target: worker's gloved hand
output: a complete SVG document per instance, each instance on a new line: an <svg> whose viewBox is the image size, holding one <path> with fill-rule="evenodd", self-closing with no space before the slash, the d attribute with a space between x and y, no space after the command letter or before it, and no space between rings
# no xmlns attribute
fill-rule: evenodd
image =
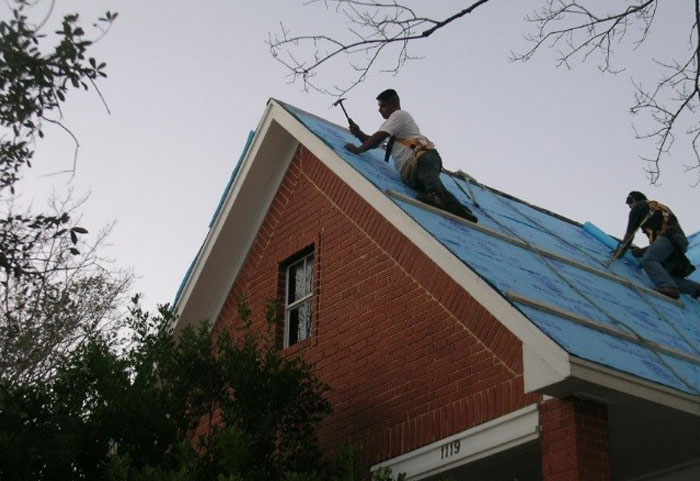
<svg viewBox="0 0 700 481"><path fill-rule="evenodd" d="M633 256L637 258L643 257L644 253L645 255L646 248L641 248L634 246L630 246L630 251Z"/></svg>

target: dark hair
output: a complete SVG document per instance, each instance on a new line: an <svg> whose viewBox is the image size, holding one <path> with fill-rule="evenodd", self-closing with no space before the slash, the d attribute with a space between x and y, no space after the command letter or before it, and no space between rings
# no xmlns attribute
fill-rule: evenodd
<svg viewBox="0 0 700 481"><path fill-rule="evenodd" d="M626 199L626 204L631 204L629 203L645 200L647 200L647 197L642 193L638 191L631 191L628 195Z"/></svg>
<svg viewBox="0 0 700 481"><path fill-rule="evenodd" d="M397 93L394 89L389 89L382 91L376 98L377 100L382 101L392 102L396 102L400 99Z"/></svg>

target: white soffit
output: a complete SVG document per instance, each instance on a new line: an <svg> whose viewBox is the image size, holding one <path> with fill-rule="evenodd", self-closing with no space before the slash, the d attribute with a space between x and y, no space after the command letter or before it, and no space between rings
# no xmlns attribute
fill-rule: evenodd
<svg viewBox="0 0 700 481"><path fill-rule="evenodd" d="M419 480L478 460L537 439L539 435L539 413L537 405L534 404L459 433L445 438L371 467L372 472L383 467L391 468L393 474L405 473L408 481Z"/></svg>
<svg viewBox="0 0 700 481"><path fill-rule="evenodd" d="M638 377L585 360L571 356L571 377L577 379L643 399L695 415L700 417L700 397L685 393L659 384L646 381Z"/></svg>
<svg viewBox="0 0 700 481"><path fill-rule="evenodd" d="M274 111L282 108L270 101L259 125L249 150L242 162L237 176L233 181L220 210L202 246L177 307L179 317L176 332L190 324L216 319L253 242L299 143L283 129L275 119Z"/></svg>

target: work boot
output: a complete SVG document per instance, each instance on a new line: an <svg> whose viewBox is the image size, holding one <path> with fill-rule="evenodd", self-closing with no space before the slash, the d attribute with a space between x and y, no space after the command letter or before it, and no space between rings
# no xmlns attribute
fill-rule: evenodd
<svg viewBox="0 0 700 481"><path fill-rule="evenodd" d="M478 219L469 209L465 208L465 211L462 217L469 221L474 223L478 223Z"/></svg>
<svg viewBox="0 0 700 481"><path fill-rule="evenodd" d="M478 222L478 217L474 216L471 210L465 206L458 206L448 211L458 216L471 222L476 223Z"/></svg>
<svg viewBox="0 0 700 481"><path fill-rule="evenodd" d="M439 209L444 210L445 206L444 200L435 192L424 192L416 195L416 199L426 204L430 205Z"/></svg>
<svg viewBox="0 0 700 481"><path fill-rule="evenodd" d="M660 287L655 290L660 293L664 295L673 299L679 299L680 295L680 292L677 288L673 287Z"/></svg>

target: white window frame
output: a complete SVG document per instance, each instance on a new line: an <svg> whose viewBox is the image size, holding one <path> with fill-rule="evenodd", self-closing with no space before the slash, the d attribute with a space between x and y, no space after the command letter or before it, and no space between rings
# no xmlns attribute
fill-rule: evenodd
<svg viewBox="0 0 700 481"><path fill-rule="evenodd" d="M308 332L306 337L298 339L295 344L311 337L313 328L313 307L311 299L313 297L314 285L314 266L315 256L313 250L299 259L292 262L285 268L285 286L284 301L285 305L284 328L284 335L283 348L290 347L290 313L299 306L307 302L309 303L310 314ZM302 297L288 305L289 296L290 270L303 262L304 273L309 267L311 270L311 283L309 291Z"/></svg>

